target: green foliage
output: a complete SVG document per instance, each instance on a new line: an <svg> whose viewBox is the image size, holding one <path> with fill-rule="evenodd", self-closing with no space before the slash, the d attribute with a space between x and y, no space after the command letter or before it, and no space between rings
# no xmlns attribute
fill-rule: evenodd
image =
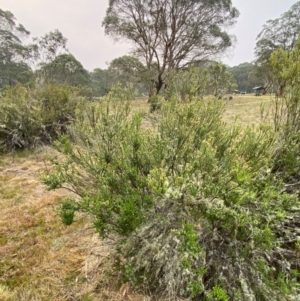
<svg viewBox="0 0 300 301"><path fill-rule="evenodd" d="M165 97L168 99L172 99L173 96L176 99L181 99L181 101L191 101L194 97L201 98L205 95L208 82L208 77L207 70L199 67L191 66L186 70L174 71L168 75L167 84L167 88L165 92Z"/></svg>
<svg viewBox="0 0 300 301"><path fill-rule="evenodd" d="M72 121L75 116L75 111L79 103L78 99L72 96L70 89L66 87L61 87L53 85L45 85L31 89L20 85L13 87L8 87L0 98L0 148L1 152L11 151L17 149L31 148L43 144L50 144L61 134L66 133L68 124Z"/></svg>
<svg viewBox="0 0 300 301"><path fill-rule="evenodd" d="M117 85L107 96L100 105L96 103L92 104L77 116L77 122L69 129L74 135L73 139L79 142L80 148L71 144L67 136L62 136L56 144L57 148L65 154L68 158L64 164L58 164L56 176L50 175L45 182L50 186L61 185L61 179L68 179L75 192L82 197L81 209L96 215L95 223L99 232L104 236L113 231L125 235L131 233L144 218L141 208L150 206L153 198L146 192L146 176L149 171L147 167L147 157L143 155L148 147L142 143L140 129L141 118L138 114L129 120L129 109L127 100L132 98L132 89L122 90ZM75 160L77 166L71 163Z"/></svg>
<svg viewBox="0 0 300 301"><path fill-rule="evenodd" d="M216 97L221 97L225 94L227 93L231 93L235 88L236 90L236 84L233 83L232 77L231 73L227 70L227 68L224 64L216 62L212 62L208 67L207 69L208 73L208 80L207 78L208 86L207 84L208 93Z"/></svg>
<svg viewBox="0 0 300 301"><path fill-rule="evenodd" d="M48 174L44 176L41 177L41 178L45 185L46 184L49 190L57 189L62 187L62 185L65 181L65 178L62 172L62 167L61 169L58 165L55 174ZM59 138L63 140L65 136L62 136ZM67 149L67 146L66 147Z"/></svg>
<svg viewBox="0 0 300 301"><path fill-rule="evenodd" d="M237 89L241 92L251 93L253 92L252 88L256 86L263 86L264 82L263 78L258 75L256 71L255 65L251 63L246 62L241 64L240 64L229 69L232 75L233 80L237 85Z"/></svg>
<svg viewBox="0 0 300 301"><path fill-rule="evenodd" d="M121 57L115 59L110 62L107 69L103 69L97 68L90 74L91 78L91 85L94 96L103 96L107 94L113 86L119 83L125 86L131 84L133 87L137 95L143 95L149 93L147 91L150 78L149 79L148 71L144 65L135 57L125 55Z"/></svg>
<svg viewBox="0 0 300 301"><path fill-rule="evenodd" d="M205 66L197 67L192 65L188 68L183 70L170 72L166 81L165 97L169 100L173 99L181 99L181 101L191 101L194 99L201 99L206 94L221 98L224 94L232 92L236 85L233 81L231 72L227 70L227 67L221 63L216 62L212 62Z"/></svg>
<svg viewBox="0 0 300 301"><path fill-rule="evenodd" d="M147 70L143 64L137 58L130 56L126 55L115 59L111 61L108 68L108 72L112 75L114 83L115 84L118 82L124 86L129 84L128 83L132 84L136 90L138 95L140 95L143 93L147 93L147 85L149 80L147 76Z"/></svg>
<svg viewBox="0 0 300 301"><path fill-rule="evenodd" d="M85 86L89 85L90 81L89 73L84 69L82 65L73 55L69 54L63 54L56 56L52 62L42 64L40 70L36 73L45 80L51 82L63 85L81 86Z"/></svg>
<svg viewBox="0 0 300 301"><path fill-rule="evenodd" d="M160 110L164 101L165 101L165 98L159 95L155 94L156 95L151 96L148 101L150 105L150 113L152 113L156 111L156 110Z"/></svg>
<svg viewBox="0 0 300 301"><path fill-rule="evenodd" d="M196 232L194 230L194 225L189 223L185 223L187 224L184 224L180 233L180 234L182 237L182 250L183 252L187 252L192 254L196 254L200 252L201 252L201 246L198 241L198 236Z"/></svg>
<svg viewBox="0 0 300 301"><path fill-rule="evenodd" d="M279 18L267 21L262 30L258 35L255 49L256 61L256 67L255 73L261 77L264 77L265 85L268 89L272 85L273 81L273 76L272 67L269 60L271 56L274 51L281 48L285 50L291 50L295 45L299 35L299 28L300 24L299 22L300 2L298 1L286 12L282 14Z"/></svg>
<svg viewBox="0 0 300 301"><path fill-rule="evenodd" d="M17 24L14 16L11 12L0 9L0 78L0 89L6 85L14 85L18 82L25 83L29 82L33 74L31 70L27 64L23 61L28 55L28 48L24 46L22 40L27 37L29 33L21 24Z"/></svg>
<svg viewBox="0 0 300 301"><path fill-rule="evenodd" d="M98 68L97 68L92 71L90 75L91 81L91 86L92 92L95 97L98 97L106 95L110 90L114 82L113 76L109 70L105 70Z"/></svg>
<svg viewBox="0 0 300 301"><path fill-rule="evenodd" d="M266 63L269 59L273 51L277 49L282 48L285 50L290 50L293 48L298 37L299 27L299 20L300 2L298 1L286 12L282 14L279 18L272 20L268 20L263 27L263 29L257 38L257 42L255 51L258 59L260 63Z"/></svg>
<svg viewBox="0 0 300 301"><path fill-rule="evenodd" d="M126 279L150 291L174 300L178 296L196 300L284 300L288 294L297 294L296 277L297 262L288 257L297 255L288 249L288 244L281 240L281 233L290 217L291 209L299 213L297 199L283 192L281 183L271 172L273 162L275 134L270 127L249 127L244 130L226 125L221 118L223 110L222 102L192 98L191 102L183 103L174 97L167 103L163 103L157 117L159 121L151 132L141 128L142 115L130 113L127 101L132 94L130 90L116 86L100 104L93 104L77 117L77 121L70 129L74 143L64 135L55 145L65 156L65 160L57 162L57 172L48 175L48 184L53 188L65 185L79 196L64 209L75 208L92 216L96 230L104 237L115 234L121 239L118 248L119 260Z"/></svg>
<svg viewBox="0 0 300 301"><path fill-rule="evenodd" d="M135 55L145 61L147 72L147 77L151 78L149 96L160 93L164 87L169 73L180 68L188 66L192 62L199 61L218 54L230 47L232 43L232 37L225 31L229 26L233 25L239 14L238 10L232 6L232 0L198 1L189 1L185 0L181 1L166 0L163 4L158 1L151 1L133 0L125 2L118 0L110 1L103 23L106 33L116 38L124 39L130 42L133 46Z"/></svg>
<svg viewBox="0 0 300 301"><path fill-rule="evenodd" d="M74 206L74 202L71 201L73 200L65 200L60 206L58 210L58 213L61 218L62 222L66 225L70 225L73 223L76 209L76 206Z"/></svg>
<svg viewBox="0 0 300 301"><path fill-rule="evenodd" d="M225 290L220 287L221 286L215 285L212 290L208 293L206 300L209 301L229 301L230 299Z"/></svg>
<svg viewBox="0 0 300 301"><path fill-rule="evenodd" d="M288 178L292 176L300 180L300 166L299 162L300 156L300 87L299 77L300 75L300 39L298 39L293 49L289 51L287 50L279 49L272 54L270 61L275 80L277 84L277 94L274 103L274 129L279 132L280 139L278 143L279 145L279 150L276 159L275 170L283 172L283 177Z"/></svg>
<svg viewBox="0 0 300 301"><path fill-rule="evenodd" d="M32 81L34 76L33 72L29 66L24 62L6 62L5 65L1 65L0 76L1 82L0 87L3 88L7 85L13 86L14 85L18 83L24 84L28 84Z"/></svg>
<svg viewBox="0 0 300 301"><path fill-rule="evenodd" d="M68 52L67 47L67 40L58 29L55 30L50 32L39 38L34 38L34 43L31 47L32 53L38 64L39 65L44 65L48 63L50 63L55 60L56 57L67 52Z"/></svg>

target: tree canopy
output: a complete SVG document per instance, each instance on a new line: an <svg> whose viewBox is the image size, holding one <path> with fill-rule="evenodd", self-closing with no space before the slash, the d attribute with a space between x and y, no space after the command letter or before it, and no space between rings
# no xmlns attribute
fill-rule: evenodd
<svg viewBox="0 0 300 301"><path fill-rule="evenodd" d="M14 15L11 12L0 9L0 61L3 63L10 61L24 55L26 48L22 44L22 39L30 34L23 25L16 23Z"/></svg>
<svg viewBox="0 0 300 301"><path fill-rule="evenodd" d="M119 82L124 85L126 85L129 83L133 84L135 88L139 94L143 93L147 93L147 83L149 78L147 70L143 64L135 57L126 55L115 59L110 62L108 69L113 79L113 83Z"/></svg>
<svg viewBox="0 0 300 301"><path fill-rule="evenodd" d="M93 95L97 97L103 96L107 94L110 90L113 83L112 75L111 74L107 69L96 68L90 73L91 81L91 86Z"/></svg>
<svg viewBox="0 0 300 301"><path fill-rule="evenodd" d="M29 31L27 31L23 25L17 24L14 16L11 12L0 9L0 87L1 87L7 84L12 84L17 81L24 82L28 81L31 77L32 73L30 68L23 59L28 56L28 48L23 45L22 39L29 35Z"/></svg>
<svg viewBox="0 0 300 301"><path fill-rule="evenodd" d="M248 92L246 93L252 92L252 88L256 86L262 85L264 84L263 79L263 78L259 76L256 71L255 66L253 63L245 62L236 66L232 67L228 70L232 73L233 80L237 85L238 90Z"/></svg>
<svg viewBox="0 0 300 301"><path fill-rule="evenodd" d="M217 62L211 62L207 68L208 72L208 93L215 96L216 97L220 97L227 92L231 92L236 85L232 82L232 75L228 70L227 66L221 63Z"/></svg>
<svg viewBox="0 0 300 301"><path fill-rule="evenodd" d="M293 48L297 39L300 28L300 1L292 6L289 10L281 15L281 17L273 20L268 20L259 34L257 40L255 51L256 56L259 62L263 63L270 58L271 54L275 49L282 48L285 50L289 50Z"/></svg>
<svg viewBox="0 0 300 301"><path fill-rule="evenodd" d="M68 52L67 45L67 40L60 31L56 29L56 30L50 32L41 37L37 38L34 38L34 45L33 43L32 48L34 51L34 55L39 65L42 65L50 62L54 60L58 55L63 54Z"/></svg>
<svg viewBox="0 0 300 301"><path fill-rule="evenodd" d="M91 74L91 84L93 92L95 96L102 96L106 95L117 82L121 83L123 86L127 86L129 84L133 84L134 89L139 95L147 93L147 88L148 74L147 70L143 64L136 58L128 55L124 55L124 56L116 58L109 63L107 69L95 68Z"/></svg>
<svg viewBox="0 0 300 301"><path fill-rule="evenodd" d="M298 37L300 29L300 1L298 1L286 12L282 14L279 18L267 21L262 30L257 37L257 41L255 49L256 61L256 66L259 68L258 73L262 74L263 73L265 77L265 81L267 86L271 85L272 80L271 67L269 61L271 55L276 49L281 48L284 50L290 50L294 47Z"/></svg>
<svg viewBox="0 0 300 301"><path fill-rule="evenodd" d="M56 57L51 63L45 64L41 67L40 72L45 79L61 84L67 84L77 86L84 86L89 84L90 78L88 71L85 70L80 62L71 54L61 54Z"/></svg>
<svg viewBox="0 0 300 301"><path fill-rule="evenodd" d="M122 39L132 42L134 49L133 53L144 62L148 70L155 68L156 73L155 78L152 82L155 88L155 92L159 93L163 86L165 81L166 75L169 71L183 67L195 61L200 61L218 54L227 48L232 45L232 37L223 29L233 25L239 14L238 10L232 6L231 0L204 0L200 1L176 0L167 0L163 1L155 0L144 1L140 0L110 0L108 8L103 23L106 34L110 35L117 39ZM150 86L149 95L154 94Z"/></svg>

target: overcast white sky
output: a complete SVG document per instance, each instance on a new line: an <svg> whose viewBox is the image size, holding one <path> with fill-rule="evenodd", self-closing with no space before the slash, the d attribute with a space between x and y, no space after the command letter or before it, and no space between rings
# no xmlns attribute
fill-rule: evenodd
<svg viewBox="0 0 300 301"><path fill-rule="evenodd" d="M127 54L130 49L130 44L124 44L116 43L109 37L104 35L104 30L101 24L108 5L108 0L0 0L0 8L3 10L9 10L14 14L18 22L24 25L25 28L31 32L32 37L36 37L41 36L55 29L59 29L68 40L68 47L70 51L83 65L87 69L91 71L96 67L107 68L106 62L109 62L115 58ZM240 16L235 26L229 31L236 35L237 41L234 49L228 57L222 60L229 65L234 66L247 61L252 61L256 38L267 20L276 18L289 9L297 0L232 0L234 6L236 6L240 12Z"/></svg>

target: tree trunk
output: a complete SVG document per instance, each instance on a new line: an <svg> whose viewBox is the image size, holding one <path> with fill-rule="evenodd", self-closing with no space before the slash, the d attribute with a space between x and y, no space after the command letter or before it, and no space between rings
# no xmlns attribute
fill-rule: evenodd
<svg viewBox="0 0 300 301"><path fill-rule="evenodd" d="M278 92L278 96L281 97L283 96L285 85L284 84L280 84L279 87Z"/></svg>
<svg viewBox="0 0 300 301"><path fill-rule="evenodd" d="M156 94L158 95L164 84L164 82L161 77L160 75L158 78L158 81L156 83Z"/></svg>

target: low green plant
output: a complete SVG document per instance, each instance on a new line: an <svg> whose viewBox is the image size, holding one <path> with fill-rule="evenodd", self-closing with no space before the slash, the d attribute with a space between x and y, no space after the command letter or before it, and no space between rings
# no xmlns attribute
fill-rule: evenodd
<svg viewBox="0 0 300 301"><path fill-rule="evenodd" d="M229 301L230 299L225 290L218 285L217 285L213 287L213 288L208 294L206 298L207 301Z"/></svg>
<svg viewBox="0 0 300 301"><path fill-rule="evenodd" d="M150 113L152 113L156 111L161 109L162 105L162 104L165 100L162 96L156 95L155 95L151 96L151 97L148 102L149 102L150 106Z"/></svg>
<svg viewBox="0 0 300 301"><path fill-rule="evenodd" d="M288 295L297 295L297 265L289 256L288 245L281 238L280 232L289 218L291 210L299 210L298 199L283 192L283 185L271 172L273 162L275 134L270 127L249 127L245 129L227 126L221 119L223 108L222 102L212 100L206 101L195 97L187 104L175 99L163 104L158 114L159 122L154 130L146 130L141 127L142 116L130 113L127 100L129 91L119 86L109 93L100 105L94 104L76 118L77 122L69 129L73 137L62 136L55 147L65 155L65 161L56 162L57 171L44 176L44 181L52 188L65 186L78 195L71 206L68 198L66 207L85 212L92 216L95 228L102 237L113 236L120 238L117 255L125 278L139 287L173 300L178 296L196 300L283 300Z"/></svg>
<svg viewBox="0 0 300 301"><path fill-rule="evenodd" d="M73 223L75 214L76 206L74 206L74 202L66 200L59 206L58 213L61 218L62 222L66 225L70 225Z"/></svg>

